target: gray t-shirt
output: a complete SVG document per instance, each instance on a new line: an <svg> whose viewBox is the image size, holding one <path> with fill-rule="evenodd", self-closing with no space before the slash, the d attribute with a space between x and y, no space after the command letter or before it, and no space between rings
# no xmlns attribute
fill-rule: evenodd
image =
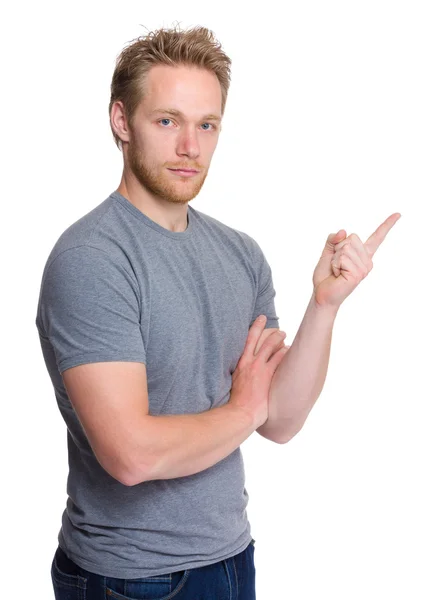
<svg viewBox="0 0 433 600"><path fill-rule="evenodd" d="M59 545L72 560L89 571L108 577L140 578L209 565L242 552L252 540L246 509L249 497L245 484L244 465L240 447L211 467L192 475L177 478L147 481L133 486L125 486L107 473L97 460L67 395L61 373L67 369L81 364L106 361L132 361L146 363L150 415L199 413L224 404L229 400L233 373L244 348L249 329L259 313L267 315L266 328L279 327L274 304L274 292L271 270L257 242L248 235L188 206L188 226L184 232L172 232L150 219L116 190L101 203L62 232L50 253L43 272L36 321L43 355L60 411L67 426L69 472L67 480L67 500L58 537Z"/></svg>

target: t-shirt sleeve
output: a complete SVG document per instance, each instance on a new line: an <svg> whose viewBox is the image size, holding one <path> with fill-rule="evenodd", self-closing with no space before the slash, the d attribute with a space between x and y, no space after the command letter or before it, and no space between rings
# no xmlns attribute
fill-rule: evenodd
<svg viewBox="0 0 433 600"><path fill-rule="evenodd" d="M254 265L257 275L258 287L253 316L250 327L258 316L262 314L268 317L264 328L279 328L279 318L276 314L275 303L276 292L274 288L271 268L262 250L259 245L254 239L250 237L254 259Z"/></svg>
<svg viewBox="0 0 433 600"><path fill-rule="evenodd" d="M83 245L66 250L57 256L48 267L42 281L36 321L40 335L48 339L53 349L58 369L60 373L69 368L81 364L108 361L129 361L146 363L146 354L140 326L140 296L137 282L131 274L108 253L96 247Z"/></svg>

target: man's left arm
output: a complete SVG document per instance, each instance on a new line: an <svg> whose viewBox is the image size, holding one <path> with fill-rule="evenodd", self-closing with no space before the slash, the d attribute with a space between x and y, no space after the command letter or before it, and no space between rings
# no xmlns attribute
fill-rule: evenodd
<svg viewBox="0 0 433 600"><path fill-rule="evenodd" d="M372 258L390 230L401 217L401 213L392 213L376 230L364 244L356 234L347 235L344 229L329 235L319 261L313 274L313 292L302 322L290 349L279 365L272 379L269 392L268 419L256 431L268 438L280 443L285 443L298 433L322 390L326 376L328 367L333 326L340 305L369 273L373 267Z"/></svg>
<svg viewBox="0 0 433 600"><path fill-rule="evenodd" d="M325 382L329 361L333 326L338 309L317 306L312 295L302 322L290 349L279 365L272 379L269 394L268 420L255 431L263 436L278 443L286 443L299 432L322 390ZM272 334L277 328L269 328L264 330L257 346L257 352L268 335Z"/></svg>

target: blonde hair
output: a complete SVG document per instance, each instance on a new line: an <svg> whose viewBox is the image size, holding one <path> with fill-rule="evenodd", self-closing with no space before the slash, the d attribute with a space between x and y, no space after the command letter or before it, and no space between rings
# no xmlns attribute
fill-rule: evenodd
<svg viewBox="0 0 433 600"><path fill-rule="evenodd" d="M222 50L212 31L202 26L196 26L182 31L176 27L170 28L162 28L137 38L124 48L117 58L111 84L111 96L109 106L109 116L114 102L122 101L128 125L130 125L138 105L143 97L146 76L151 68L156 65L161 64L172 66L194 66L209 70L216 75L220 83L222 95L222 103L221 110L223 116L225 108L231 75L231 60ZM121 140L113 129L110 118L110 127L117 147L121 149Z"/></svg>

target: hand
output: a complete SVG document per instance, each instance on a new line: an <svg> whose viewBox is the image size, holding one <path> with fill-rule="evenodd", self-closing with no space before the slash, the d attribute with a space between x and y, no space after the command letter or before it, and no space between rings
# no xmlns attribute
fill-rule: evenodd
<svg viewBox="0 0 433 600"><path fill-rule="evenodd" d="M278 366L282 360L288 349L284 347L284 338L286 334L277 330L267 337L259 351L255 354L256 347L265 325L266 319L261 323L258 317L254 322L249 331L244 351L239 360L235 370L232 375L232 388L229 402L252 417L257 429L268 419L268 409L269 391L272 378Z"/></svg>
<svg viewBox="0 0 433 600"><path fill-rule="evenodd" d="M356 234L351 234L347 238L345 230L341 230L337 233L329 235L320 259L315 269L313 276L314 295L316 304L320 306L331 306L337 309L344 300L370 272L373 267L372 258L390 230L401 217L401 213L394 213L385 220L367 240L364 245Z"/></svg>
<svg viewBox="0 0 433 600"><path fill-rule="evenodd" d="M268 337L274 333L274 329L266 328L268 329L263 329L257 342L256 348L255 349L254 354L257 354L261 347ZM287 344L284 344L285 339L283 339L280 344L281 345L277 345L274 349L274 352L285 346L289 350L291 346Z"/></svg>

